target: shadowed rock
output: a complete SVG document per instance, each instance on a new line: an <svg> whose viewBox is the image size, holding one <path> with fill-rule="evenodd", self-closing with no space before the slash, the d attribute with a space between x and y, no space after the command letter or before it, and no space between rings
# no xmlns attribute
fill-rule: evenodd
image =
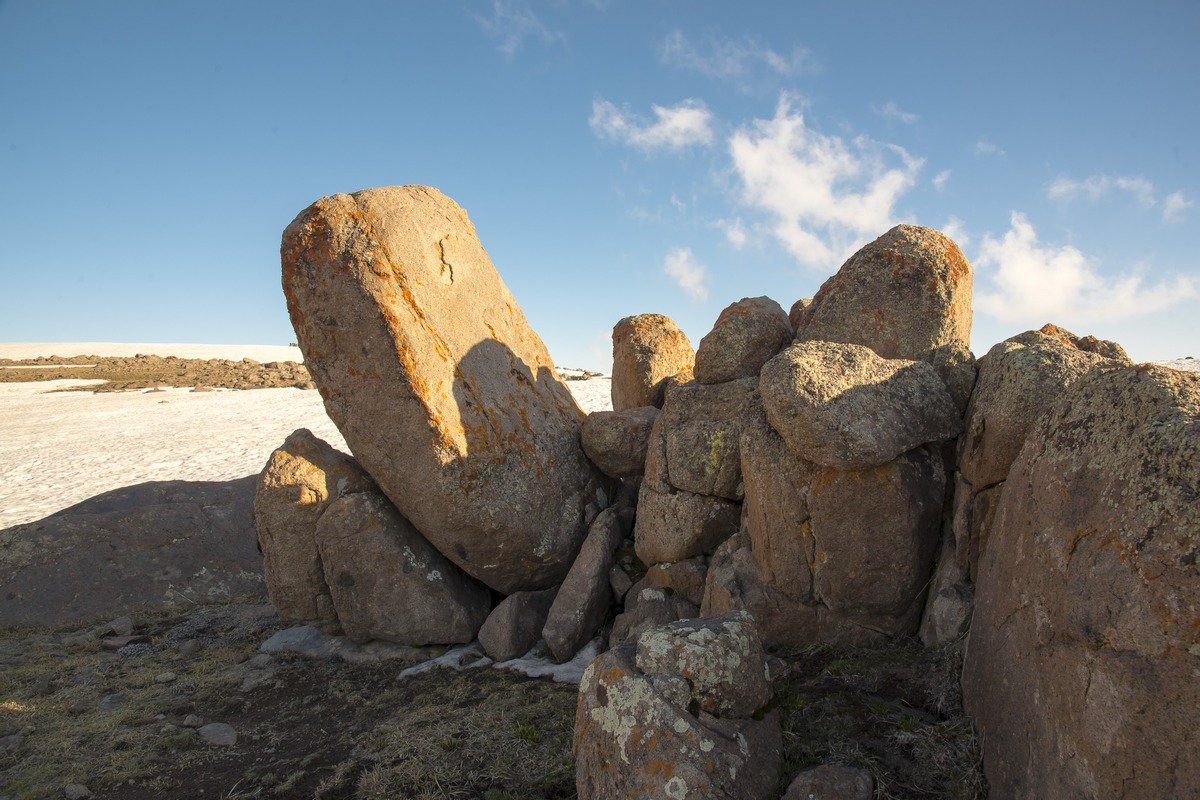
<svg viewBox="0 0 1200 800"><path fill-rule="evenodd" d="M594 412L588 415L582 426L582 445L586 454L599 469L609 476L623 478L639 475L643 472L652 428L659 412L653 405L617 411Z"/></svg>

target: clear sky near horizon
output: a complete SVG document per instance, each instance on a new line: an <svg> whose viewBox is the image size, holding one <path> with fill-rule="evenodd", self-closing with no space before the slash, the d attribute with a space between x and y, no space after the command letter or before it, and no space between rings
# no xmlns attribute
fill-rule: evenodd
<svg viewBox="0 0 1200 800"><path fill-rule="evenodd" d="M278 236L296 213L319 196L377 185L423 183L439 187L466 208L499 271L560 365L609 368L611 325L622 316L651 311L669 314L697 344L724 306L741 297L768 294L784 306L813 293L853 250L901 220L940 228L954 236L976 268L974 350L1046 322L1120 341L1140 361L1200 353L1200 2L781 2L775 3L483 0L472 2L0 2L0 341L146 341L284 343L294 340L279 285Z"/></svg>

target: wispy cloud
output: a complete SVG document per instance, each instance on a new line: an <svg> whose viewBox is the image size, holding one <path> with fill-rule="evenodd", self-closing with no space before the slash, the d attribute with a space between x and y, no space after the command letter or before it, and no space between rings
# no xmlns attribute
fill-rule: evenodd
<svg viewBox="0 0 1200 800"><path fill-rule="evenodd" d="M1122 176L1112 176L1100 174L1081 180L1074 180L1064 176L1060 176L1050 183L1046 188L1047 197L1053 200L1068 201L1083 197L1093 200L1098 200L1116 190L1127 192L1141 205L1148 207L1156 205L1155 187L1152 182L1140 177Z"/></svg>
<svg viewBox="0 0 1200 800"><path fill-rule="evenodd" d="M749 238L749 234L739 216L731 220L721 220L716 224L724 233L727 241L735 248L739 249L745 246Z"/></svg>
<svg viewBox="0 0 1200 800"><path fill-rule="evenodd" d="M942 232L962 248L969 245L971 238L967 232L963 220L955 216L951 216L942 227Z"/></svg>
<svg viewBox="0 0 1200 800"><path fill-rule="evenodd" d="M807 127L802 111L793 107L794 100L785 94L780 100L773 120L758 120L734 133L729 142L735 175L741 181L741 200L745 205L765 212L772 220L772 231L789 252L806 266L828 269L835 266L858 246L888 229L893 223L894 206L901 195L913 186L923 163L898 146L879 143L861 135L849 141L833 135L823 135Z"/></svg>
<svg viewBox="0 0 1200 800"><path fill-rule="evenodd" d="M987 234L982 241L976 261L979 272L987 275L993 289L977 295L977 307L1003 321L1021 321L1033 324L1050 321L1068 325L1136 316L1159 311L1195 295L1196 288L1193 280L1183 275L1145 287L1138 274L1125 274L1109 277L1100 274L1095 261L1071 245L1056 246L1040 243L1033 225L1023 213L1012 212L1009 231L999 238Z"/></svg>
<svg viewBox="0 0 1200 800"><path fill-rule="evenodd" d="M690 248L677 248L670 251L664 259L664 271L689 297L698 302L707 301L708 294L706 269L696 259Z"/></svg>
<svg viewBox="0 0 1200 800"><path fill-rule="evenodd" d="M1193 201L1187 198L1181 190L1170 194L1164 198L1162 215L1165 222L1175 222L1180 220L1185 216L1185 212L1196 204Z"/></svg>
<svg viewBox="0 0 1200 800"><path fill-rule="evenodd" d="M554 30L545 25L524 0L493 0L490 15L476 15L475 18L487 35L498 40L497 49L507 56L513 56L527 38L532 37L548 44L565 41L565 34L560 31Z"/></svg>
<svg viewBox="0 0 1200 800"><path fill-rule="evenodd" d="M1109 196L1115 192L1127 193L1143 208L1153 208L1159 206L1158 191L1154 183L1140 176L1112 176L1105 174L1097 174L1078 181L1065 176L1060 176L1046 186L1046 194L1049 199L1062 202L1069 202L1082 198L1095 202ZM1193 204L1180 190L1164 196L1161 203L1162 220L1167 223L1179 221Z"/></svg>
<svg viewBox="0 0 1200 800"><path fill-rule="evenodd" d="M758 39L751 37L736 39L709 35L693 40L676 28L666 36L658 49L664 64L693 71L709 77L733 82L745 89L760 81L764 74L776 77L788 78L820 71L817 64L808 48L796 46L785 52L778 51L761 43Z"/></svg>
<svg viewBox="0 0 1200 800"><path fill-rule="evenodd" d="M942 191L951 177L952 173L950 169L946 169L939 172L932 178L931 182L938 191Z"/></svg>
<svg viewBox="0 0 1200 800"><path fill-rule="evenodd" d="M998 145L986 137L980 137L975 144L973 150L976 155L983 156L1002 156L1006 155L1006 151Z"/></svg>
<svg viewBox="0 0 1200 800"><path fill-rule="evenodd" d="M904 110L894 101L890 100L881 106L874 109L878 114L887 119L901 122L907 124L915 124L919 119L918 115Z"/></svg>
<svg viewBox="0 0 1200 800"><path fill-rule="evenodd" d="M680 149L692 145L708 145L714 140L711 126L712 114L701 101L688 99L674 106L667 107L655 105L651 107L655 118L653 122L641 119L606 100L599 98L593 102L593 111L589 123L593 131L599 136L646 150L667 149Z"/></svg>

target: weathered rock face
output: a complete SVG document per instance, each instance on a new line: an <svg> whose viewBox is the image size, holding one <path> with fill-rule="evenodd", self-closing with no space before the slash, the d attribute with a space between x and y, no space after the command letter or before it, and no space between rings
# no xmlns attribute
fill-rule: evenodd
<svg viewBox="0 0 1200 800"><path fill-rule="evenodd" d="M693 382L671 387L655 430L661 439L661 447L654 432L647 458L658 460L653 466L655 475L663 475L670 486L687 492L740 501L742 493L740 467L738 455L739 439L746 404L758 381L750 378L714 385L705 385Z"/></svg>
<svg viewBox="0 0 1200 800"><path fill-rule="evenodd" d="M784 350L763 368L759 385L768 420L798 457L826 466L849 470L879 466L921 444L953 438L962 430L962 421L941 379L927 363L881 358L865 346L802 341Z"/></svg>
<svg viewBox="0 0 1200 800"><path fill-rule="evenodd" d="M471 575L503 593L548 587L561 579L584 537L583 509L603 479L588 462L578 442L582 414L556 374L547 351L496 272L463 209L435 189L405 185L324 197L302 212L284 232L281 250L285 296L301 350L328 410L356 457L393 503L437 549Z"/></svg>
<svg viewBox="0 0 1200 800"><path fill-rule="evenodd" d="M661 407L664 399L664 380L683 374L683 380L690 380L695 358L695 353L687 337L670 318L659 314L643 314L621 319L613 329L613 358L612 395L613 409L618 411L645 406Z"/></svg>
<svg viewBox="0 0 1200 800"><path fill-rule="evenodd" d="M635 548L638 558L648 564L680 561L710 552L737 530L740 513L739 504L720 498L679 491L662 492L646 481L640 492L635 534Z"/></svg>
<svg viewBox="0 0 1200 800"><path fill-rule="evenodd" d="M582 549L572 565L550 609L542 634L555 659L560 662L570 660L593 636L604 619L612 599L612 592L609 582L609 572L614 563L614 552L628 533L627 518L615 507L609 507L600 513L592 524Z"/></svg>
<svg viewBox="0 0 1200 800"><path fill-rule="evenodd" d="M927 646L933 647L956 639L965 632L973 609L973 591L963 570L957 562L953 538L944 536L937 565L931 583L919 631L920 640Z"/></svg>
<svg viewBox="0 0 1200 800"><path fill-rule="evenodd" d="M0 626L55 625L108 619L121 614L150 612L214 602L238 600L262 602L266 596L261 571L262 561L255 544L253 506L255 475L233 481L215 482L150 482L108 492L39 520L0 531Z"/></svg>
<svg viewBox="0 0 1200 800"><path fill-rule="evenodd" d="M348 494L333 502L321 517L316 533L324 574L338 618L348 638L357 643L375 639L413 646L464 643L473 640L490 611L490 595L486 588L470 579L439 553L403 518L379 492Z"/></svg>
<svg viewBox="0 0 1200 800"><path fill-rule="evenodd" d="M1200 375L1144 365L1099 370L1074 384L1030 433L1005 483L989 544L981 560L963 684L967 711L974 717L983 742L984 764L993 797L1186 797L1200 795L1200 750L1195 745L1195 709L1200 708L1198 619L1200 588L1196 533L1200 526Z"/></svg>
<svg viewBox="0 0 1200 800"><path fill-rule="evenodd" d="M949 346L962 350L969 350L972 315L972 268L956 244L937 230L909 225L898 225L854 254L818 291L804 315L796 340L840 342L865 346L887 359L931 360L938 349Z"/></svg>
<svg viewBox="0 0 1200 800"><path fill-rule="evenodd" d="M582 446L589 459L603 472L609 476L621 478L639 475L643 472L652 429L659 412L653 405L619 411L608 411L594 412L588 415L582 426Z"/></svg>
<svg viewBox="0 0 1200 800"><path fill-rule="evenodd" d="M914 632L920 616L921 592L929 577L942 516L944 474L939 453L918 448L885 465L851 473L828 469L815 474L808 500L814 544L813 591L822 604L849 623L890 635Z"/></svg>
<svg viewBox="0 0 1200 800"><path fill-rule="evenodd" d="M552 588L545 590L515 593L504 599L491 613L479 631L479 641L485 652L495 661L501 662L516 658L527 653L539 639L555 596L558 589Z"/></svg>
<svg viewBox="0 0 1200 800"><path fill-rule="evenodd" d="M263 554L263 570L270 599L286 623L332 620L335 614L323 573L315 532L320 517L331 503L343 495L372 490L375 484L352 458L336 450L306 429L298 429L271 456L259 477L255 494L255 518L259 544Z"/></svg>
<svg viewBox="0 0 1200 800"><path fill-rule="evenodd" d="M756 703L765 703L766 667L753 623L746 615L738 614L712 620L686 622L644 632L639 639L601 655L586 671L580 687L574 742L578 794L581 800L611 800L615 798L699 798L749 800L768 797L776 784L780 761L781 736L778 712L773 710L754 720ZM706 707L725 713L711 714Z"/></svg>
<svg viewBox="0 0 1200 800"><path fill-rule="evenodd" d="M725 308L719 316L712 330L701 341L696 351L694 372L696 381L702 384L715 384L750 377L757 377L762 366L792 340L793 332L788 317L778 303L767 297L744 298Z"/></svg>

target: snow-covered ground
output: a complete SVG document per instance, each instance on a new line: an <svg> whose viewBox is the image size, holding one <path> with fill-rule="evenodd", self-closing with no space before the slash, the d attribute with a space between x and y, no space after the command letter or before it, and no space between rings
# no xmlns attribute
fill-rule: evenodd
<svg viewBox="0 0 1200 800"><path fill-rule="evenodd" d="M259 362L288 361L303 362L303 357L299 347L268 345L193 344L84 342L80 343L0 343L0 358L16 360L35 358L41 356L58 356L66 358L82 355L92 355L114 357L131 357L141 354L196 359L219 359L238 360L249 358Z"/></svg>
<svg viewBox="0 0 1200 800"><path fill-rule="evenodd" d="M288 388L194 393L188 389L103 393L52 391L63 386L84 385L97 381L63 380L43 382L0 383L0 529L41 518L104 492L147 481L178 480L202 481L236 479L260 470L271 453L295 428L306 427L341 450L347 449L344 440L326 414L318 392ZM110 345L57 343L45 345L0 345L0 357L29 358L44 355L133 355L138 353L210 358L253 358L259 361L286 360L277 353L291 349L298 361L297 348L224 345ZM565 381L585 412L611 408L609 378Z"/></svg>

